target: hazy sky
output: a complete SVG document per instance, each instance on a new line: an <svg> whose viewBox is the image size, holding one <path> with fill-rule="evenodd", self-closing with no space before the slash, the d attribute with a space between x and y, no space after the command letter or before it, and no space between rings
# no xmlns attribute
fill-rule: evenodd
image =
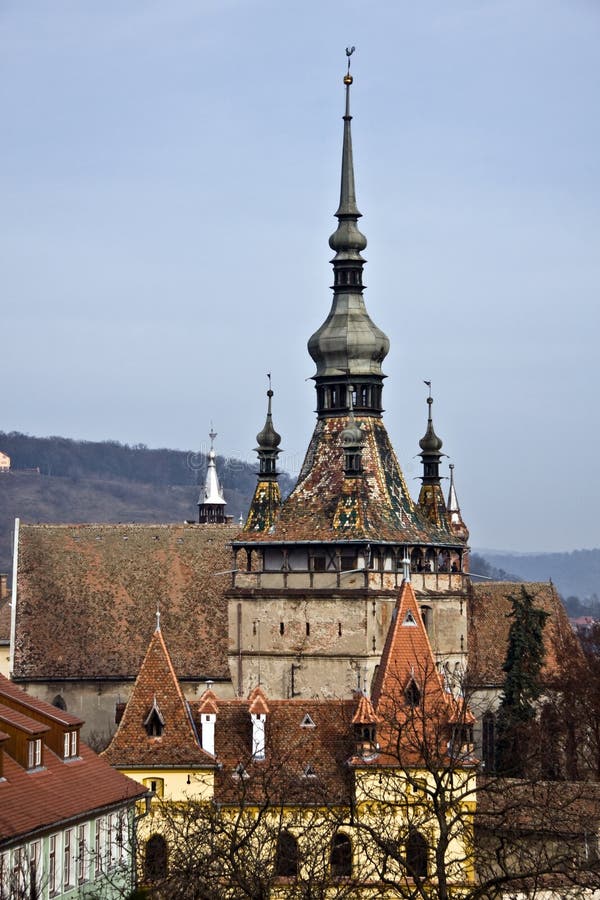
<svg viewBox="0 0 600 900"><path fill-rule="evenodd" d="M354 43L353 134L361 228L369 240L366 301L371 317L391 338L384 395L387 425L414 496L418 491L418 441L425 431L425 379L433 380L435 426L456 466L457 488L474 546L527 550L555 550L599 546L600 487L595 451L599 436L598 365L600 262L600 5L594 0L369 0L156 0L0 0L0 250L2 281L2 429L189 449L203 447L212 420L218 433L218 452L250 459L265 412L266 371L273 372L275 425L283 437L283 465L297 472L314 425L314 390L306 340L325 318L331 303L328 237L335 227L342 131L344 47Z"/></svg>

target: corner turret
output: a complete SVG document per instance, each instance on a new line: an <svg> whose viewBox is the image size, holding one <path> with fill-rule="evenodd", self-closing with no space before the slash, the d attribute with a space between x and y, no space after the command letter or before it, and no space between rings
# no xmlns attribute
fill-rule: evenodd
<svg viewBox="0 0 600 900"><path fill-rule="evenodd" d="M426 433L419 442L421 459L423 467L422 484L418 501L418 505L421 512L431 523L439 527L445 527L447 522L446 506L441 487L441 480L439 470L441 457L444 455L441 451L443 444L442 440L438 437L433 426L432 411L433 400L430 381L424 381L429 389L429 394L426 401L428 405L428 415Z"/></svg>
<svg viewBox="0 0 600 900"><path fill-rule="evenodd" d="M274 428L272 418L272 400L274 393L271 387L271 375L268 374L269 386L267 393L268 403L266 420L263 428L257 435L257 445L256 450L259 460L258 480L253 499L248 514L244 531L267 531L274 525L281 506L281 494L278 482L277 459L280 452L279 446L281 441L281 437Z"/></svg>

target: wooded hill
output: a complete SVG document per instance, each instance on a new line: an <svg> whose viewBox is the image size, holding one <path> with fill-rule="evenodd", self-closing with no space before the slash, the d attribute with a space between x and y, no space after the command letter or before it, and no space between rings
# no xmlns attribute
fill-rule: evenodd
<svg viewBox="0 0 600 900"><path fill-rule="evenodd" d="M60 437L37 438L14 432L0 432L0 450L11 457L11 472L0 475L0 572L10 572L12 539L15 516L29 522L175 522L196 518L199 489L204 482L206 471L205 453L164 449L149 449L143 445L128 446L114 441L98 442L78 441ZM224 487L228 513L236 518L246 514L256 483L257 466L240 461L217 456L217 469ZM284 495L291 490L293 480L285 474L279 478Z"/></svg>

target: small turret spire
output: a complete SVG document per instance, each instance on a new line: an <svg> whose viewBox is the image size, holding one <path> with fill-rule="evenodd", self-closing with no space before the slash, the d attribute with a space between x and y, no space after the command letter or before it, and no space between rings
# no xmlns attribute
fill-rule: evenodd
<svg viewBox="0 0 600 900"><path fill-rule="evenodd" d="M218 478L216 467L216 456L214 448L214 440L218 436L211 423L211 429L209 436L211 443L208 457L205 484L198 501L199 511L199 524L217 523L221 524L226 521L225 514L226 501L223 494L223 490Z"/></svg>
<svg viewBox="0 0 600 900"><path fill-rule="evenodd" d="M453 533L464 540L468 540L469 532L462 516L459 503L457 497L454 481L454 464L449 464L450 474L450 482L447 505L447 513L450 527Z"/></svg>
<svg viewBox="0 0 600 900"><path fill-rule="evenodd" d="M266 420L263 429L256 435L257 445L256 451L258 455L260 463L260 477L276 478L278 474L276 470L277 458L280 452L279 445L281 441L281 437L276 431L273 425L272 416L272 400L274 393L271 386L271 373L267 374L269 388L267 392L268 404Z"/></svg>
<svg viewBox="0 0 600 900"><path fill-rule="evenodd" d="M278 482L277 459L281 451L279 447L281 441L281 437L274 428L272 418L272 400L274 393L271 386L271 374L268 372L267 409L267 414L264 428L256 435L257 445L256 450L259 460L258 481L244 528L245 531L267 531L274 526L281 507L281 494Z"/></svg>
<svg viewBox="0 0 600 900"><path fill-rule="evenodd" d="M424 381L429 390L429 393L426 401L428 405L428 416L426 432L424 436L419 442L421 449L420 455L422 459L424 469L422 479L423 483L436 484L440 484L439 467L440 458L442 455L441 450L443 443L441 439L436 435L433 424L432 415L432 409L433 401L431 385L431 381Z"/></svg>
<svg viewBox="0 0 600 900"><path fill-rule="evenodd" d="M426 400L428 407L428 415L426 433L419 442L421 459L423 467L422 482L418 503L421 510L432 523L438 526L446 527L446 508L440 482L440 461L442 454L441 450L443 443L435 432L432 417L432 408L433 402L431 381L424 380L425 385L429 388Z"/></svg>

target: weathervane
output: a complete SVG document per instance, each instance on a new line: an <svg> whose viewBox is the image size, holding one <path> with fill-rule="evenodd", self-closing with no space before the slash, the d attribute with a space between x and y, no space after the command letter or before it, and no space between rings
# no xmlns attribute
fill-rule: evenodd
<svg viewBox="0 0 600 900"><path fill-rule="evenodd" d="M343 82L347 85L351 85L353 80L350 74L351 55L355 52L355 45L349 48L347 47L345 51L347 58L347 72Z"/></svg>

